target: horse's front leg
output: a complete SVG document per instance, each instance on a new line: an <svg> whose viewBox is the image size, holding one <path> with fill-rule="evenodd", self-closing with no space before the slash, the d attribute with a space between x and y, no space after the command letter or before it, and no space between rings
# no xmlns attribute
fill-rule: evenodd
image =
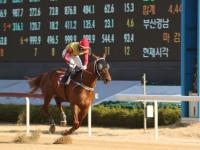
<svg viewBox="0 0 200 150"><path fill-rule="evenodd" d="M78 115L79 119L79 127L80 127L83 121L87 115L88 113L89 106L84 106L86 107L82 107L79 113L79 117Z"/></svg>
<svg viewBox="0 0 200 150"><path fill-rule="evenodd" d="M68 135L73 133L73 132L79 128L82 123L84 119L87 115L89 107L87 106L88 107L84 107L80 108L80 112L78 114L78 108L79 107L75 106L75 109L72 109L73 113L72 111L73 116L73 120L74 120L72 128L68 131L65 131L64 135Z"/></svg>
<svg viewBox="0 0 200 150"><path fill-rule="evenodd" d="M78 112L78 106L73 104L71 105L71 109L73 120L73 124L72 128L69 129L71 130L65 130L64 135L68 135L72 133L77 129L78 129L80 125L79 126Z"/></svg>

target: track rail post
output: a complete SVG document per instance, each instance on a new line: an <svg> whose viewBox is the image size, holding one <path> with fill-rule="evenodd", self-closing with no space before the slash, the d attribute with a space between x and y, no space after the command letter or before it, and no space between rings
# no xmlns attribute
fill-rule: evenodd
<svg viewBox="0 0 200 150"><path fill-rule="evenodd" d="M30 131L30 101L29 97L25 97L26 101L26 134L29 135Z"/></svg>
<svg viewBox="0 0 200 150"><path fill-rule="evenodd" d="M158 141L158 101L156 100L154 100L154 121L155 135L155 140Z"/></svg>
<svg viewBox="0 0 200 150"><path fill-rule="evenodd" d="M88 136L91 137L91 131L92 133L91 128L91 123L92 125L91 121L92 119L91 114L92 116L91 108L91 104L90 104L88 112Z"/></svg>

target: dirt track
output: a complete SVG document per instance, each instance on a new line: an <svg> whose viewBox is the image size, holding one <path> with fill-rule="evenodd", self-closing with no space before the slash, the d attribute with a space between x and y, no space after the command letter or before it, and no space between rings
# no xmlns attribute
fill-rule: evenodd
<svg viewBox="0 0 200 150"><path fill-rule="evenodd" d="M53 150L57 149L62 150L84 150L82 149L91 150L152 150L166 150L164 149L171 150L195 150L200 149L200 124L190 125L192 126L182 127L167 127L159 129L159 140L156 142L154 139L154 129L148 129L145 135L143 129L128 129L106 128L92 128L92 137L88 137L87 128L82 126L76 133L71 136L72 140L72 144L62 145L58 145L52 144L55 140L61 137L61 133L65 128L61 127L57 127L57 132L53 135L48 133L48 126L38 125L32 125L30 130L41 130L42 134L38 142L33 143L23 144L17 144L13 142L14 138L16 137L17 133L24 131L25 133L25 126L7 125L0 125L0 150Z"/></svg>

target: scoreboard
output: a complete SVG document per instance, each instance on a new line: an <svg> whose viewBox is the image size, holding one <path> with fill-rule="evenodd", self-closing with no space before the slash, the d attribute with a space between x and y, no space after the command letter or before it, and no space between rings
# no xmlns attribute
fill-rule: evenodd
<svg viewBox="0 0 200 150"><path fill-rule="evenodd" d="M143 61L180 61L180 43L181 39L180 28L181 0L0 0L0 62L62 62L61 54L67 43L78 41L84 37L88 37L91 43L92 52L96 54L101 54L104 50L108 55L109 61L113 62L130 61L128 62Z"/></svg>

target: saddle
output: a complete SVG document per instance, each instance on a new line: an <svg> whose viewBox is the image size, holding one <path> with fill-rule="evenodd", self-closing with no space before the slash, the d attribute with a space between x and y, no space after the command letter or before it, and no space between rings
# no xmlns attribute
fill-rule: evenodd
<svg viewBox="0 0 200 150"><path fill-rule="evenodd" d="M57 72L62 74L60 75L58 83L61 84L69 85L68 84L70 83L71 79L72 79L76 76L77 72L81 71L81 68L77 66L73 67L75 68L69 66L68 67L61 71L61 70L57 71Z"/></svg>

